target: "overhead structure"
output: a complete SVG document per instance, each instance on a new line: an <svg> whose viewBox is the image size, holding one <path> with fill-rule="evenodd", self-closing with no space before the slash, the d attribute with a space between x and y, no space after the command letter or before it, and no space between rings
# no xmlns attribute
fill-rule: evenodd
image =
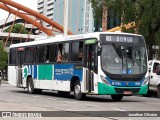
<svg viewBox="0 0 160 120"><path fill-rule="evenodd" d="M118 31L122 31L122 26L116 26L118 27L115 27L111 29L107 30L107 32L113 32ZM135 22L130 22L132 23L129 23L125 25L123 25L124 28L127 29L134 28L135 26Z"/></svg>
<svg viewBox="0 0 160 120"><path fill-rule="evenodd" d="M12 1L13 0L1 0L0 3L0 8L23 19L27 22L33 25L38 28L49 36L55 35L54 34L54 32L59 32L63 33L63 26L62 26L55 22L51 20L45 16L35 11L20 4ZM52 29L49 29L44 26L40 23L39 24L38 20L41 21L42 21L52 26ZM34 16L37 19L35 20L28 15ZM68 31L68 33L69 35L74 34L70 31Z"/></svg>

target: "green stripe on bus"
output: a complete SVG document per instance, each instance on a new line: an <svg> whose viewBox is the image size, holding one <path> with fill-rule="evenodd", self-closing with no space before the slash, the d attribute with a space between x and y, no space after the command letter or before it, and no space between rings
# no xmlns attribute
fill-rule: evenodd
<svg viewBox="0 0 160 120"><path fill-rule="evenodd" d="M52 69L52 65L38 65L38 79L41 80L52 80L53 70Z"/></svg>
<svg viewBox="0 0 160 120"><path fill-rule="evenodd" d="M45 65L45 79L48 80L52 80L52 73L53 75L52 65Z"/></svg>
<svg viewBox="0 0 160 120"><path fill-rule="evenodd" d="M115 91L113 86L109 86L103 83L98 83L98 94L103 94L101 95L106 94L116 94L116 91Z"/></svg>
<svg viewBox="0 0 160 120"><path fill-rule="evenodd" d="M116 87L112 86L109 86L103 83L98 83L98 94L100 94L104 95L102 94L111 95L117 94L117 92L115 90ZM119 87L117 88L128 89L132 88L132 89L136 88L140 88L139 93L138 91L137 95L142 95L147 94L148 86L149 85L144 85L146 86L136 87Z"/></svg>
<svg viewBox="0 0 160 120"><path fill-rule="evenodd" d="M40 80L44 80L45 79L44 72L44 65L38 65L38 79Z"/></svg>

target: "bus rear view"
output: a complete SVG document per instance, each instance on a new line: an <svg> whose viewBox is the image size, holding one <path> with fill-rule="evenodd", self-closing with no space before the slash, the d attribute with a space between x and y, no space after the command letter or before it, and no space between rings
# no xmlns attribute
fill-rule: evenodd
<svg viewBox="0 0 160 120"><path fill-rule="evenodd" d="M101 69L101 73L99 73L101 77L102 82L98 82L98 94L110 94L113 100L121 100L123 96L127 96L137 94L146 94L148 89L148 78L149 80L147 73L147 54L146 50L145 41L143 37L138 35L118 34L100 34L100 38L101 44L102 49L100 57Z"/></svg>

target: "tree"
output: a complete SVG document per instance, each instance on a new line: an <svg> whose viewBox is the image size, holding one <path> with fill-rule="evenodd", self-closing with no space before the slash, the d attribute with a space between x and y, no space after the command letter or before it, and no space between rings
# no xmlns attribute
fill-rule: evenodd
<svg viewBox="0 0 160 120"><path fill-rule="evenodd" d="M2 42L0 40L0 70L1 70L7 65L8 55L6 51L5 51L3 46L4 46Z"/></svg>
<svg viewBox="0 0 160 120"><path fill-rule="evenodd" d="M102 17L103 9L103 5L101 0L90 0L92 4L94 19L95 24L96 28L95 26L96 30L94 31L98 31L98 27L101 26L102 26Z"/></svg>
<svg viewBox="0 0 160 120"><path fill-rule="evenodd" d="M130 22L135 22L135 29L129 31L136 33L141 34L145 37L146 41L149 51L149 59L152 59L152 53L153 51L152 46L160 43L160 32L159 34L160 28L160 6L160 1L158 0L103 0L105 1L108 8L108 9L112 9L114 12L118 12L121 17L123 18L121 22L122 22L125 24L129 23ZM99 1L97 0L91 0L91 2L95 1ZM93 6L93 8L95 12L95 8Z"/></svg>
<svg viewBox="0 0 160 120"><path fill-rule="evenodd" d="M28 34L29 33L25 27L23 27L23 25L20 24L16 24L14 25L12 30L11 33L19 33L21 31L21 34ZM3 32L10 32L11 26L5 29ZM23 29L22 28L23 28ZM22 29L22 30L21 30Z"/></svg>

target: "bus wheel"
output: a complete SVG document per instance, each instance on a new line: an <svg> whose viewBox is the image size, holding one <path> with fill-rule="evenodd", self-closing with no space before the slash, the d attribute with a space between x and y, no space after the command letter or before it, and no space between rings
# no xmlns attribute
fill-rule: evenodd
<svg viewBox="0 0 160 120"><path fill-rule="evenodd" d="M151 97L153 94L153 92L149 90L148 91L146 95L143 95L143 97Z"/></svg>
<svg viewBox="0 0 160 120"><path fill-rule="evenodd" d="M157 89L157 95L159 99L160 97L160 84Z"/></svg>
<svg viewBox="0 0 160 120"><path fill-rule="evenodd" d="M81 93L81 89L80 82L78 79L75 83L74 88L74 95L75 99L80 100L84 99L86 95L87 94Z"/></svg>
<svg viewBox="0 0 160 120"><path fill-rule="evenodd" d="M123 95L111 95L112 100L115 101L121 101L121 100L123 97Z"/></svg>
<svg viewBox="0 0 160 120"><path fill-rule="evenodd" d="M27 86L28 88L28 92L29 94L33 94L34 92L34 86L33 79L31 78L29 78Z"/></svg>

